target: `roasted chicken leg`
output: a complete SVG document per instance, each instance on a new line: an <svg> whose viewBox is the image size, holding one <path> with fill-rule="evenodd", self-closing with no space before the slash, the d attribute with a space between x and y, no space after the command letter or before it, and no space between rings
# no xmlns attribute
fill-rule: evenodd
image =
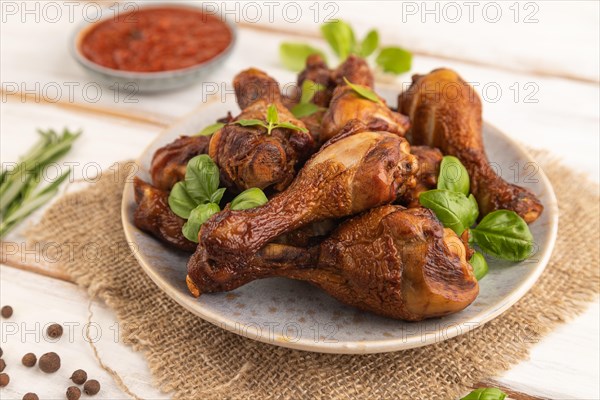
<svg viewBox="0 0 600 400"><path fill-rule="evenodd" d="M407 136L411 144L438 147L444 154L456 156L465 166L471 179L471 190L478 202L481 217L495 210L504 209L515 211L528 223L535 221L542 213L543 207L537 197L525 188L506 182L494 172L489 163L484 149L482 137L482 108L480 99L472 87L465 82L457 73L448 69L437 69L426 75L414 75L411 87L399 96L399 111L410 117L411 128Z"/></svg>
<svg viewBox="0 0 600 400"><path fill-rule="evenodd" d="M309 160L289 187L262 207L242 211L224 210L204 223L199 235L199 245L208 255L208 259L215 259L215 268L226 259L241 263L269 242L279 236L316 221L353 215L374 207L394 201L397 196L415 185L416 158L410 154L408 142L403 138L392 133L370 131L358 121L352 121L341 134L327 143ZM189 268L195 268L192 261Z"/></svg>
<svg viewBox="0 0 600 400"><path fill-rule="evenodd" d="M182 230L185 220L174 214L169 207L168 202L169 192L157 188L144 181L138 177L134 177L134 194L137 207L134 213L134 224L140 229L151 234L163 242L178 249L189 252L193 252L196 248L197 244L190 241L183 236Z"/></svg>
<svg viewBox="0 0 600 400"><path fill-rule="evenodd" d="M310 133L286 128L276 128L268 135L266 129L260 126L240 126L236 121L253 119L267 121L267 108L272 104L276 107L280 122L289 122L298 127L305 128L304 124L293 116L281 102L279 86L275 80L263 72L255 69L249 69L238 74L234 80L237 101L243 111L236 118L214 134L210 142L208 154L219 167L223 184L234 191L240 192L249 188L256 187L261 189L270 188L276 191L284 190L293 179L298 169L314 151L314 141Z"/></svg>
<svg viewBox="0 0 600 400"><path fill-rule="evenodd" d="M409 126L409 121L407 117L391 110L381 98L376 102L363 97L345 83L344 78L353 84L364 86L371 89L373 85L372 76L365 61L357 57L352 56L334 72L333 78L337 85L332 95L328 110L323 117L321 132L321 140L325 141L336 135L347 122L353 119L357 119L364 123L369 129L390 132L404 136Z"/></svg>
<svg viewBox="0 0 600 400"><path fill-rule="evenodd" d="M474 300L478 293L478 283L473 274L472 268L465 259L465 249L459 238L450 230L444 228L431 211L423 208L409 209L389 205L373 209L344 223L320 244L309 248L302 248L279 244L268 244L248 260L242 273L230 273L229 268L213 269L205 260L206 253L196 253L192 258L187 281L190 289L196 296L206 293L232 290L253 280L273 276L281 276L310 282L320 287L339 300L347 304L388 317L413 321L445 315L462 310Z"/></svg>

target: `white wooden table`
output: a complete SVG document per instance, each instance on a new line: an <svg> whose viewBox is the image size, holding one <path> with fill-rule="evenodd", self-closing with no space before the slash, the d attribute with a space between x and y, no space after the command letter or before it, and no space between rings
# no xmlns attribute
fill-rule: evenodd
<svg viewBox="0 0 600 400"><path fill-rule="evenodd" d="M572 167L588 173L594 180L599 181L599 2L558 2L384 2L358 2L300 3L298 15L295 5L261 3L228 3L229 17L240 21L237 47L228 62L209 79L216 84L229 83L236 72L251 65L264 69L285 83L294 81L294 74L282 69L278 61L278 44L284 40L302 41L325 47L317 37L318 23L328 14L351 21L360 35L377 26L384 43L401 45L414 51L413 72L426 72L441 65L456 69L484 94L484 117L509 135L533 147L550 149ZM135 94L132 102L104 86L99 96L68 52L68 41L84 12L94 16L89 2L16 2L1 0L0 77L2 83L0 153L2 163L15 161L36 139L35 128L83 128L84 134L64 161L74 163L75 178L92 177L98 168L105 168L116 161L135 157L164 127L191 112L200 112L204 101L220 101L218 96L205 97L208 86L201 84L179 91L156 95ZM0 305L11 304L16 312L10 320L2 320L1 343L11 384L0 390L1 399L19 399L28 391L36 392L43 398L63 398L71 371L81 367L104 385L99 399L129 398L98 364L84 335L91 305L92 336L99 336L96 345L102 361L117 372L137 395L144 398L169 398L155 389L142 356L118 341L116 317L103 303L93 301L60 270L38 266L33 251L23 257L3 253L0 269ZM530 358L491 382L513 391L512 398L600 399L599 318L600 308L597 300L585 313L555 331L534 347ZM42 353L53 350L62 355L63 368L52 377L24 368L19 361L26 352ZM58 343L50 343L41 336L44 325L53 321L71 327ZM407 74L397 78L379 77L380 87L400 89L411 77ZM22 238L18 230L7 239L21 244ZM19 228L23 229L40 217L38 212ZM262 15L256 19L256 6ZM221 8L222 2L210 3Z"/></svg>

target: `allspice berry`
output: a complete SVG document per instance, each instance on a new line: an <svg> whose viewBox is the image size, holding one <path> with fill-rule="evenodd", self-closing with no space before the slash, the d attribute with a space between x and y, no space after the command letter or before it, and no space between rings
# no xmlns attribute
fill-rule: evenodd
<svg viewBox="0 0 600 400"><path fill-rule="evenodd" d="M100 385L98 381L96 380L90 380L85 383L84 388L84 392L88 395L93 395L97 394L100 390Z"/></svg>
<svg viewBox="0 0 600 400"><path fill-rule="evenodd" d="M27 367L32 367L36 364L37 360L37 357L32 353L28 353L24 355L22 359L22 364Z"/></svg>
<svg viewBox="0 0 600 400"><path fill-rule="evenodd" d="M79 400L81 396L81 391L78 387L74 386L70 386L67 390L66 392L66 396L67 400Z"/></svg>
<svg viewBox="0 0 600 400"><path fill-rule="evenodd" d="M10 380L10 376L5 373L0 373L0 387L4 387L7 386Z"/></svg>
<svg viewBox="0 0 600 400"><path fill-rule="evenodd" d="M28 393L27 393L23 396L22 400L39 400L39 398L37 394L30 392Z"/></svg>
<svg viewBox="0 0 600 400"><path fill-rule="evenodd" d="M51 325L47 328L47 333L48 337L55 339L61 337L63 333L63 327L59 324L56 323Z"/></svg>
<svg viewBox="0 0 600 400"><path fill-rule="evenodd" d="M80 385L84 384L87 380L87 374L84 370L80 369L74 371L70 379L76 384Z"/></svg>
<svg viewBox="0 0 600 400"><path fill-rule="evenodd" d="M6 364L4 360L2 359L0 359L0 372L3 372L6 366Z"/></svg>
<svg viewBox="0 0 600 400"><path fill-rule="evenodd" d="M1 310L1 313L2 317L7 319L10 318L13 314L13 310L11 306L3 306Z"/></svg>
<svg viewBox="0 0 600 400"><path fill-rule="evenodd" d="M48 373L53 373L60 369L61 363L60 357L54 352L50 352L45 354L40 357L39 363L39 367L43 372Z"/></svg>

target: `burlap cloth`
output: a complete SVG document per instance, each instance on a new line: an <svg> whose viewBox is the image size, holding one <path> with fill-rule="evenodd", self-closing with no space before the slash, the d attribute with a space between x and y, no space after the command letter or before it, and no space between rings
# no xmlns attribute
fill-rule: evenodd
<svg viewBox="0 0 600 400"><path fill-rule="evenodd" d="M560 216L558 240L550 263L538 282L526 296L501 316L469 334L427 347L392 353L356 356L319 354L291 350L257 342L223 330L189 313L160 291L144 272L128 251L121 224L120 208L125 172L117 176L107 172L100 181L85 190L66 195L50 208L39 225L29 232L30 240L75 245L71 257L62 257L62 265L75 281L114 309L122 326L122 340L145 354L158 387L178 399L260 399L264 398L323 399L351 398L356 399L453 399L465 393L476 383L505 371L512 365L528 357L529 349L553 328L584 310L588 302L595 299L599 289L599 206L598 185L571 171L544 153L535 152L536 158L552 182L559 200ZM103 258L81 256L83 246L92 242Z"/></svg>

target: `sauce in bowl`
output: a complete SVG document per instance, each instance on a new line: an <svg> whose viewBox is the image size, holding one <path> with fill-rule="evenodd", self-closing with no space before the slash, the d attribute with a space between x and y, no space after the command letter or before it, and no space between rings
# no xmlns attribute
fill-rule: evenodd
<svg viewBox="0 0 600 400"><path fill-rule="evenodd" d="M84 57L101 66L117 70L139 72L160 72L184 69L204 63L214 58L226 50L233 42L233 33L227 24L215 16L206 14L200 10L184 7L165 7L146 7L126 13L120 13L116 16L108 18L93 25L83 37L80 43L80 50Z"/></svg>

